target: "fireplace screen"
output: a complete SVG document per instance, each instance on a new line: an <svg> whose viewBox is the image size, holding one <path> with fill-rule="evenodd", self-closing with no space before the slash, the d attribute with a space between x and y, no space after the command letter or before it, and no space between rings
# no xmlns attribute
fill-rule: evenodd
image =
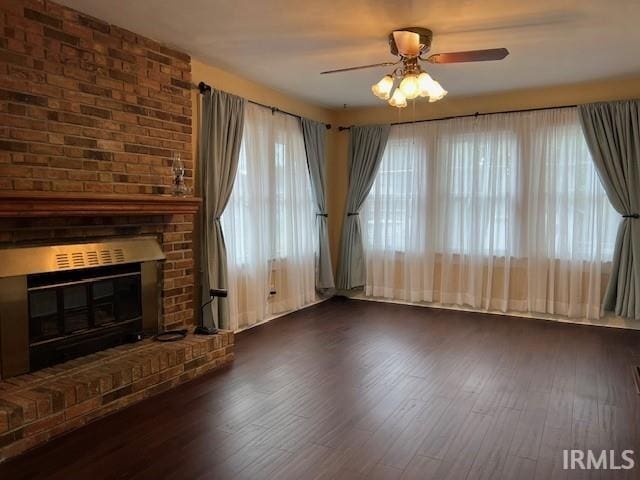
<svg viewBox="0 0 640 480"><path fill-rule="evenodd" d="M30 362L32 370L61 362L126 342L127 336L142 332L141 279L140 263L115 266L31 275L27 277L29 321Z"/></svg>

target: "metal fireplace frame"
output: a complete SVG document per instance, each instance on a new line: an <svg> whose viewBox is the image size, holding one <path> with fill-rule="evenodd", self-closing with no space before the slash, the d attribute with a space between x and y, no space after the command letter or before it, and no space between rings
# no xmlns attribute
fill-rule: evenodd
<svg viewBox="0 0 640 480"><path fill-rule="evenodd" d="M90 243L54 245L0 249L0 378L8 378L30 372L29 350L29 331L27 275L65 271L133 263L140 263L141 285L142 325L144 333L157 333L159 329L161 297L159 293L161 288L159 262L166 259L158 242L155 237L139 237L133 238L114 239Z"/></svg>

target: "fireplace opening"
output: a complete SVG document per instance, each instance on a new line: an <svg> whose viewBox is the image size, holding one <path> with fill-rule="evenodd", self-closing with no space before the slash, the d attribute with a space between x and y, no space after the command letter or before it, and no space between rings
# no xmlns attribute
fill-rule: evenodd
<svg viewBox="0 0 640 480"><path fill-rule="evenodd" d="M160 322L161 294L161 262L166 258L155 237L133 237L112 239L91 243L49 245L0 249L0 378L9 378L89 354L127 342L131 339L158 334Z"/></svg>
<svg viewBox="0 0 640 480"><path fill-rule="evenodd" d="M134 335L142 332L141 279L140 263L62 272L53 272L27 276L29 319L29 341L31 370L36 370L124 343Z"/></svg>

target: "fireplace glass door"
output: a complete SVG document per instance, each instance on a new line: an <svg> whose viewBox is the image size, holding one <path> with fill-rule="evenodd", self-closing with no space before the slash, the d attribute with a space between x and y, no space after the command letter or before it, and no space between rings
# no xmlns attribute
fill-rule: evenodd
<svg viewBox="0 0 640 480"><path fill-rule="evenodd" d="M71 334L85 330L90 327L89 308L87 293L87 283L81 283L76 285L70 285L61 287L63 302L63 307L62 316L64 323L64 334Z"/></svg>
<svg viewBox="0 0 640 480"><path fill-rule="evenodd" d="M56 289L43 289L29 292L30 328L30 338L43 339L55 337L62 334L59 319L59 309L58 294Z"/></svg>
<svg viewBox="0 0 640 480"><path fill-rule="evenodd" d="M96 326L100 326L112 323L116 321L115 306L114 283L112 279L100 280L92 284L91 292L93 304L94 322Z"/></svg>
<svg viewBox="0 0 640 480"><path fill-rule="evenodd" d="M114 346L126 342L127 336L142 332L142 318L140 264L129 264L116 266L28 276L30 356L32 370Z"/></svg>

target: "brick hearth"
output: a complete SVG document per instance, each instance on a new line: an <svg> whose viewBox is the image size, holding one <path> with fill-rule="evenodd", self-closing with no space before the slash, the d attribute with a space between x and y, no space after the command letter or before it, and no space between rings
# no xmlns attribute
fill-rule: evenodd
<svg viewBox="0 0 640 480"><path fill-rule="evenodd" d="M222 367L233 360L234 334L226 331L213 336L189 336L183 340L167 343L148 341L133 345L123 345L30 374L16 377L0 382L0 462L10 458L66 432L80 427L84 424L180 384L206 372Z"/></svg>

